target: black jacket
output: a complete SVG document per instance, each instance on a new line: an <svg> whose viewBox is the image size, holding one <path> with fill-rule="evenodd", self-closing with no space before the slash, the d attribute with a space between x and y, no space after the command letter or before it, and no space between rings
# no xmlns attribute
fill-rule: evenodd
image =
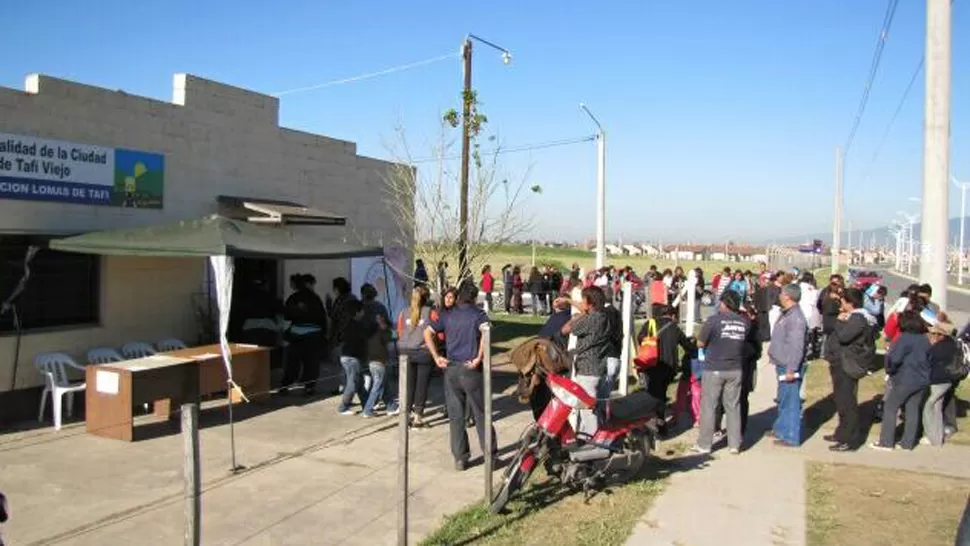
<svg viewBox="0 0 970 546"><path fill-rule="evenodd" d="M832 330L827 339L825 349L825 358L834 366L841 366L849 376L858 379L865 375L866 371L872 369L875 352L875 339L877 332L875 326L870 323L864 314L858 313L851 313L845 321L836 319Z"/></svg>

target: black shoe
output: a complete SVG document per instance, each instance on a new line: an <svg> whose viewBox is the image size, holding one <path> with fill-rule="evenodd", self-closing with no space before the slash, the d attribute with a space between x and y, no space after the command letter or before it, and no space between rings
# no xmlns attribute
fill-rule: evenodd
<svg viewBox="0 0 970 546"><path fill-rule="evenodd" d="M827 442L839 443L837 438L834 434L830 434L822 437L823 440Z"/></svg>
<svg viewBox="0 0 970 546"><path fill-rule="evenodd" d="M837 452L847 452L852 450L852 446L846 443L838 442L828 448L830 451Z"/></svg>

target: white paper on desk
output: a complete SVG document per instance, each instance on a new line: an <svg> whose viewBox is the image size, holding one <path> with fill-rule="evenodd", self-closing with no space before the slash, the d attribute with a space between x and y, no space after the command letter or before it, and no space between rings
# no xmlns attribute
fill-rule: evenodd
<svg viewBox="0 0 970 546"><path fill-rule="evenodd" d="M207 360L215 358L221 357L221 355L217 353L203 353L201 354L195 355L191 357L194 360Z"/></svg>
<svg viewBox="0 0 970 546"><path fill-rule="evenodd" d="M236 343L235 345L239 347L246 348L259 348L259 345L254 344L242 343Z"/></svg>
<svg viewBox="0 0 970 546"><path fill-rule="evenodd" d="M96 373L96 391L100 393L115 395L119 393L119 374L115 372L102 370L98 370Z"/></svg>

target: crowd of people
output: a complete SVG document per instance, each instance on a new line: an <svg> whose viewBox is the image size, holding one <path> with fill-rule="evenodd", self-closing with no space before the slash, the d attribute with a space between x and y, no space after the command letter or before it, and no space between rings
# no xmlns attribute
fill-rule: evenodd
<svg viewBox="0 0 970 546"><path fill-rule="evenodd" d="M871 420L881 422L880 439L870 445L874 449L913 448L918 442L939 447L956 429L954 392L965 370L961 340L970 341L970 326L958 334L932 299L932 289L927 285L908 286L894 305L886 307L887 287L878 285L847 286L844 277L834 274L820 291L812 272L771 271L762 263L757 273L726 268L713 277L711 289L717 311L705 321L696 339L685 336L676 313L683 296L686 277L682 270L660 272L653 268L640 280L631 269L607 268L582 276L573 270L552 300L553 314L539 334L566 348L568 335L575 335L574 378L592 395L606 397L615 384L622 333L615 295L620 283L628 280L639 284L650 304L650 315L636 337L639 344L649 341L657 346L656 360L637 370L640 385L665 403L669 384L679 381L672 412L665 405L657 419L662 433L684 412L700 430L695 452L709 453L723 437L731 453L740 453L747 424L749 395L756 387L759 366L770 366L776 374L777 418L768 434L776 445L795 448L802 443L802 406L805 399L804 380L810 362L822 359L828 366L838 419L835 433L824 436L833 451L852 451L865 443L857 382L884 367L887 384ZM703 271L696 270L698 296L704 293ZM877 354L876 344L883 337L887 345L884 359ZM897 445L896 428L900 417L905 427ZM570 306L575 306L579 313L571 318Z"/></svg>
<svg viewBox="0 0 970 546"><path fill-rule="evenodd" d="M771 366L777 377L777 417L769 434L777 446L796 447L802 443L803 382L809 361L822 357L828 364L839 423L834 433L826 438L835 452L855 449L864 443L857 382L884 365L887 379L875 420L881 422L881 435L870 447L883 451L897 446L896 425L900 412L905 426L898 446L910 450L920 443L939 446L956 431L955 389L959 381L952 364L963 354L959 337L970 338L967 328L958 336L934 301L929 285L908 287L893 306L887 306L885 286L850 286L837 274L820 291L811 272L769 271L763 263L757 273L726 268L714 275L708 292L702 269L693 270L696 304L705 293L714 298L716 312L704 322L697 337L688 337L680 326L679 312L689 281L683 269L646 271L641 279L631 268L605 268L585 274L576 266L563 273L553 267L531 268L523 280L522 269L507 264L501 271L507 312L522 312L522 293L531 293L534 312L549 315L539 334L572 354L574 378L592 397L605 398L617 387L623 339L620 291L628 281L648 304L648 319L636 336L637 344L656 346L655 357L635 369L639 386L663 402L655 420L663 434L685 413L699 432L694 451L709 454L725 437L730 453L740 453L747 427L749 394L756 388L759 366ZM470 279L434 295L425 274L415 282L409 306L392 319L373 285L361 285L358 298L345 278L336 278L324 300L316 293L313 275L300 274L290 277L292 293L282 305L249 293L245 330L272 315L283 316L286 347L280 396L302 385L305 394L314 394L321 362L328 358L342 370L339 414L370 417L407 411L410 427L427 427L425 413L433 369L442 371L454 466L461 471L468 466L470 452L466 427L475 426L483 450L486 436L484 410L481 325L490 319L478 304L479 289ZM408 355L407 408L398 408L396 354ZM497 283L488 265L480 273L488 310ZM595 431L596 414L579 415L580 431ZM888 345L884 361L876 355L876 341L883 335ZM668 386L677 383L675 402L667 407ZM448 264L441 263L436 271L443 277Z"/></svg>

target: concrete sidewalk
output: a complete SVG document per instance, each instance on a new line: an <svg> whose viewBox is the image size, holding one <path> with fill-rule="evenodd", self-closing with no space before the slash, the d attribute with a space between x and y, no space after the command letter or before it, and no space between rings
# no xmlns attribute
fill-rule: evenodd
<svg viewBox="0 0 970 546"><path fill-rule="evenodd" d="M763 440L737 456L728 454L726 449L715 451L709 463L689 472L674 473L664 493L637 525L627 543L631 546L700 546L733 544L748 546L801 546L805 544L805 467L802 456L796 450L773 447ZM774 402L776 377L773 368L766 366L759 371L759 388L749 397L751 418L745 446L749 446L772 423ZM696 436L696 428L675 441L693 440Z"/></svg>
<svg viewBox="0 0 970 546"><path fill-rule="evenodd" d="M271 402L269 410L241 406L236 427L237 459L249 469L237 475L229 473L228 427L219 421L225 408L204 411L201 438L203 460L202 543L212 545L396 544L397 428L395 418L369 419L336 414L337 397L309 400L296 396ZM10 499L12 516L3 533L9 544L181 544L184 527L182 489L182 440L177 433L129 444L85 434L82 423L75 423L56 433L49 428L0 435L0 487ZM414 543L440 525L444 516L483 498L484 476L480 465L461 473L453 470L446 423L440 417L432 429L414 431L411 437L410 540ZM517 441L523 428L531 421L531 413L512 396L497 394L495 405L500 450ZM473 462L481 460L474 431L470 429ZM505 378L496 384L510 385Z"/></svg>

